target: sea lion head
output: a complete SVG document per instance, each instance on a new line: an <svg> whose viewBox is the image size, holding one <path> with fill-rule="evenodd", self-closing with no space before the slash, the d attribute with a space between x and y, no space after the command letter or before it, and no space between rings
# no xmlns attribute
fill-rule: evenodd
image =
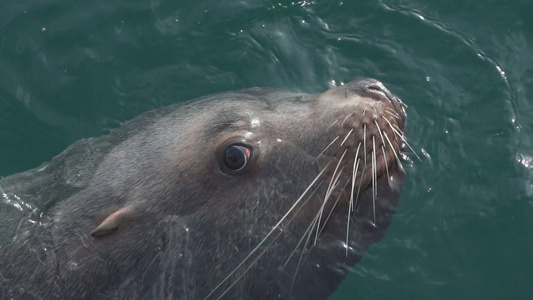
<svg viewBox="0 0 533 300"><path fill-rule="evenodd" d="M156 110L140 116L98 141L103 153L96 162L87 163L88 175L76 181L81 187L66 198L52 203L48 209L54 253L49 259L55 267L47 276L61 279L60 283L48 278L52 291L48 295L72 296L97 294L112 297L137 297L213 299L221 298L270 299L275 298L324 299L335 290L351 267L359 260L369 246L382 238L395 210L404 176L401 167L401 153L405 142L404 127L406 115L400 100L394 96L376 79L362 79L339 86L317 95L297 94L275 89L254 88L214 95ZM67 151L54 161L63 161L69 155Z"/></svg>
<svg viewBox="0 0 533 300"><path fill-rule="evenodd" d="M228 292L233 296L246 291L251 298L290 297L297 299L324 299L335 289L347 272L362 256L370 244L380 240L389 224L399 197L404 175L401 169L401 152L405 142L404 129L406 115L400 100L392 95L380 82L372 79L365 79L345 84L318 95L298 95L274 97L265 97L262 91L246 91L260 98L262 109L255 105L239 117L231 116L221 123L231 125L222 131L226 137L217 149L218 170L226 180L215 180L211 185L226 181L224 200L230 198L236 203L224 212L216 202L212 202L212 211L219 212L217 224L225 224L223 231L234 231L238 225L240 229L232 244L232 254L241 258L227 269L219 265L212 281L220 284L210 289L209 296L216 298ZM235 152L241 157L238 172L228 171L228 154ZM238 281L242 289L230 287ZM269 278L254 282L253 278Z"/></svg>

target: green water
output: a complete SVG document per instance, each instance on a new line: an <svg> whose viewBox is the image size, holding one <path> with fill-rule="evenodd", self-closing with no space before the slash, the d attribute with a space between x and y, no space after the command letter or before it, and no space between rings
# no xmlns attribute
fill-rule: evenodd
<svg viewBox="0 0 533 300"><path fill-rule="evenodd" d="M372 247L331 299L533 299L533 102L531 98L533 77L533 1L424 1L418 0L346 1L116 1L0 0L0 177L38 166L81 138L100 135L147 110L211 93L253 86L269 86L308 92L317 92L360 77L376 77L408 104L408 136L413 147L421 158L407 168L407 178L398 211L384 239Z"/></svg>

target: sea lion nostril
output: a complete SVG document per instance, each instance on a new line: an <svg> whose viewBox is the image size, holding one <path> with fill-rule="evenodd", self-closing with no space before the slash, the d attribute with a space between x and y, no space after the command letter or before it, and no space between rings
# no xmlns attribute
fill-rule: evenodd
<svg viewBox="0 0 533 300"><path fill-rule="evenodd" d="M371 85L367 86L367 89L370 90L381 92L385 92L381 86L377 85L373 84L375 85Z"/></svg>
<svg viewBox="0 0 533 300"><path fill-rule="evenodd" d="M364 93L369 96L377 100L384 101L392 101L393 97L391 93L387 90L381 82L377 81L376 81L371 84L366 85L364 88Z"/></svg>
<svg viewBox="0 0 533 300"><path fill-rule="evenodd" d="M373 99L377 101L381 101L385 102L389 101L393 101L393 97L389 90L379 81L375 79L369 78L365 78L363 79L351 82L345 85L345 94L349 94L353 93L363 97L367 97Z"/></svg>

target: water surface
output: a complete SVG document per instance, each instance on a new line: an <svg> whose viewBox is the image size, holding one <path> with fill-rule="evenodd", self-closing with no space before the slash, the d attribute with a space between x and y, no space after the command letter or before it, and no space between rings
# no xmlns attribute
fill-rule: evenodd
<svg viewBox="0 0 533 300"><path fill-rule="evenodd" d="M123 122L151 109L211 93L255 86L269 86L313 93L362 77L376 77L409 105L407 129L411 144L421 158L407 167L407 178L398 211L384 239L372 247L331 299L528 299L532 296L529 286L533 280L533 110L531 96L533 81L533 1L418 1L414 0L350 1L119 1L9 0L3 2L0 17L0 177L38 166L81 138L102 135Z"/></svg>

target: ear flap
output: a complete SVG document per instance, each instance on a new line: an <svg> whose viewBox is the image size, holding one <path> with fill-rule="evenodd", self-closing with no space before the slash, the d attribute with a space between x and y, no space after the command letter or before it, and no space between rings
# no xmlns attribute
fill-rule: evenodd
<svg viewBox="0 0 533 300"><path fill-rule="evenodd" d="M118 228L123 226L132 219L134 218L135 214L133 206L131 205L119 209L110 215L95 229L91 232L91 236L97 238L106 236L116 231Z"/></svg>

